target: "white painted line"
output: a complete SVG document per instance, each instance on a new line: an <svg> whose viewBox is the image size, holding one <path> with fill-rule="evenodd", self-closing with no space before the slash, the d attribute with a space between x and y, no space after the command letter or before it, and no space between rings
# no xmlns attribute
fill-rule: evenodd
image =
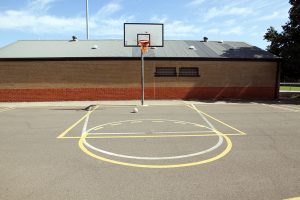
<svg viewBox="0 0 300 200"><path fill-rule="evenodd" d="M120 154L115 153L104 150L96 147L90 144L86 141L86 136L87 138L89 134L99 134L97 133L90 133L88 132L93 130L93 128L90 129L85 132L85 134L83 133L81 138L85 146L95 151L112 156L131 159L146 160L169 160L186 158L200 155L211 152L212 151L218 148L222 145L224 139L223 138L222 134L218 134L219 132L218 133L212 125L211 126L213 127L205 127L209 130L205 132L207 132L212 133L212 135L218 137L218 142L213 146L212 147L202 151L194 153L182 155L172 156L163 156L159 157L155 156L151 157L145 156L135 156ZM192 125L192 126L196 125L195 123L180 121L174 120L154 119L144 119L140 121L158 121L171 122L175 123L177 122L181 124ZM112 123L102 124L101 126L111 125L111 124L128 122L132 122L132 120L124 120L126 121L121 121ZM143 133L146 135L153 135L151 134L147 134ZM159 132L162 133L167 133L165 132ZM215 132L217 134L213 135ZM156 134L159 135L163 135L161 134ZM201 131L197 131L198 133ZM177 132L173 132L171 133L175 133ZM100 133L101 135L104 133ZM126 134L128 133L124 133L122 134Z"/></svg>
<svg viewBox="0 0 300 200"><path fill-rule="evenodd" d="M242 135L247 135L246 133L235 128L216 118L213 117L202 111L198 110L195 106L191 107L190 105L186 105L190 108L193 109L201 115L209 117L209 118L214 120L215 121L227 127L231 128L231 129L236 131ZM220 132L218 130L214 129L216 132Z"/></svg>
<svg viewBox="0 0 300 200"><path fill-rule="evenodd" d="M173 123L180 124L186 124L186 122L177 121Z"/></svg>
<svg viewBox="0 0 300 200"><path fill-rule="evenodd" d="M199 111L195 106L194 104L191 104L192 107L191 108L195 110L202 118L209 126L212 130L217 130L209 121L204 115L200 112Z"/></svg>
<svg viewBox="0 0 300 200"><path fill-rule="evenodd" d="M99 130L103 128L102 126L98 127L93 129L94 130Z"/></svg>
<svg viewBox="0 0 300 200"><path fill-rule="evenodd" d="M171 122L180 124L197 125L200 127L202 127L202 125L196 124L196 123L181 121L176 120L162 119L139 119L140 123L142 123L144 121L158 121ZM111 122L99 125L99 126L94 127L91 129L89 130L92 130L97 127L99 127L110 126L111 124L122 123L128 123L135 122L138 120L122 120L124 121ZM203 126L203 127L210 129L209 127Z"/></svg>
<svg viewBox="0 0 300 200"><path fill-rule="evenodd" d="M61 139L66 135L75 127L85 119L86 119L87 115L88 116L98 108L100 106L96 106L93 110L90 111L77 121L65 130L58 136L57 135L57 139Z"/></svg>
<svg viewBox="0 0 300 200"><path fill-rule="evenodd" d="M4 107L0 107L0 112L4 112L9 111L15 109L15 108Z"/></svg>
<svg viewBox="0 0 300 200"><path fill-rule="evenodd" d="M145 132L106 132L94 133L90 133L89 131L89 135L149 135L166 134L190 134L207 133L211 133L216 131L171 131L169 132L153 132L149 133ZM95 130L94 128L93 130Z"/></svg>
<svg viewBox="0 0 300 200"><path fill-rule="evenodd" d="M286 105L280 105L283 107L295 110L300 111L300 106L299 108L297 107Z"/></svg>
<svg viewBox="0 0 300 200"><path fill-rule="evenodd" d="M113 126L117 126L123 124L121 123L112 123L109 125Z"/></svg>
<svg viewBox="0 0 300 200"><path fill-rule="evenodd" d="M292 109L281 106L276 105L262 104L263 105L269 107L280 109L293 112L300 112L300 110Z"/></svg>
<svg viewBox="0 0 300 200"><path fill-rule="evenodd" d="M206 127L201 125L196 124L193 126L200 127Z"/></svg>
<svg viewBox="0 0 300 200"><path fill-rule="evenodd" d="M217 143L212 147L208 149L198 152L190 154L175 156L157 157L146 157L133 156L121 154L113 153L108 151L102 150L104 149L97 148L88 143L84 137L83 140L84 145L93 150L98 152L112 156L114 156L124 158L142 160L170 160L186 158L200 155L211 152L221 146L223 142L223 137L219 135L218 137L219 139Z"/></svg>
<svg viewBox="0 0 300 200"><path fill-rule="evenodd" d="M142 123L142 121L133 121L129 123L133 124L138 123Z"/></svg>
<svg viewBox="0 0 300 200"><path fill-rule="evenodd" d="M85 120L84 125L83 127L81 136L83 136L87 131L87 127L89 119L89 116L91 115L88 114ZM88 111L89 114L91 111Z"/></svg>

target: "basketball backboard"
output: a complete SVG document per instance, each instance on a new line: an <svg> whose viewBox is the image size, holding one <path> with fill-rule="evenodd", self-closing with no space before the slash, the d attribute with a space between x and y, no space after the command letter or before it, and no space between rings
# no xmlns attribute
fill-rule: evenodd
<svg viewBox="0 0 300 200"><path fill-rule="evenodd" d="M163 24L157 23L124 23L124 47L138 47L139 45L139 41L144 40L148 40L149 42L149 47L163 47L164 45L164 29Z"/></svg>

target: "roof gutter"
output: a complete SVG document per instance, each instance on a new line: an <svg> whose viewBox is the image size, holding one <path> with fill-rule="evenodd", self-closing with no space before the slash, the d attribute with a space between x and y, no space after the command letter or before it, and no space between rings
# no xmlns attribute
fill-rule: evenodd
<svg viewBox="0 0 300 200"><path fill-rule="evenodd" d="M140 60L140 57L42 57L38 58L0 58L0 61L18 61L16 62L25 61L83 61L112 60ZM164 60L185 61L255 61L253 62L262 61L275 62L279 62L283 59L281 58L221 58L215 57L217 58L209 57L145 57L145 60Z"/></svg>

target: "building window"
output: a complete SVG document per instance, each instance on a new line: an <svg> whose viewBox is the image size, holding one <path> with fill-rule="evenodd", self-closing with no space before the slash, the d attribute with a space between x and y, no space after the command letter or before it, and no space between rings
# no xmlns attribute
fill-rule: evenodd
<svg viewBox="0 0 300 200"><path fill-rule="evenodd" d="M180 67L179 70L179 76L186 77L197 77L201 76L199 74L199 68L197 67Z"/></svg>
<svg viewBox="0 0 300 200"><path fill-rule="evenodd" d="M155 76L158 77L175 77L177 76L176 67L156 67Z"/></svg>

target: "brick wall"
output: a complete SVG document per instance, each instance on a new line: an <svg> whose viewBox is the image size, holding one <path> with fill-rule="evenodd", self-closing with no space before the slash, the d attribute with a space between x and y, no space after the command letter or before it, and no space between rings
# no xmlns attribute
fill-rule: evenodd
<svg viewBox="0 0 300 200"><path fill-rule="evenodd" d="M140 62L137 60L100 60L97 61L0 61L0 101L48 101L71 100L113 100L140 99ZM277 63L273 62L214 61L161 61L145 60L145 98L148 99L252 99L273 99L275 95L275 91ZM199 67L200 77L154 77L155 67Z"/></svg>

